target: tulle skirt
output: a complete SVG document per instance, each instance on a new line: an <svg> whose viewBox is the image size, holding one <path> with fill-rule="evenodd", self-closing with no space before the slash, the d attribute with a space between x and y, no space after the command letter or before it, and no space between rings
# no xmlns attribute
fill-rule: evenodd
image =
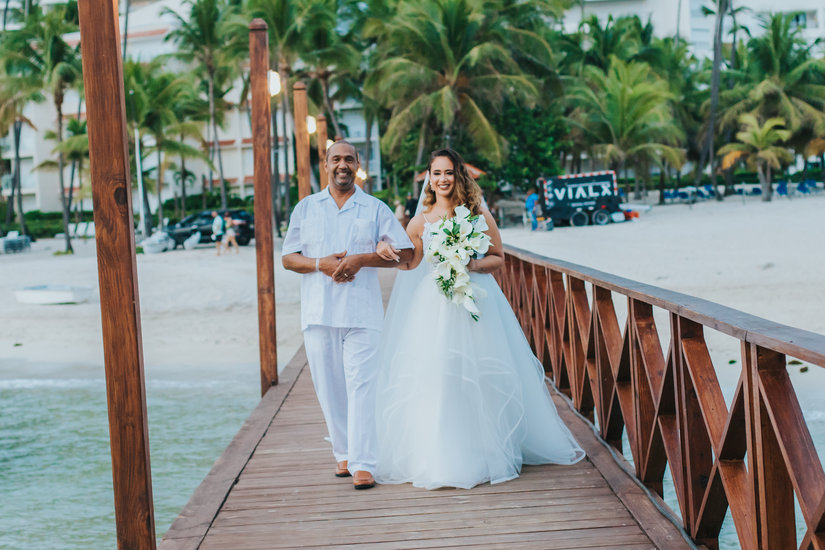
<svg viewBox="0 0 825 550"><path fill-rule="evenodd" d="M484 482L498 483L518 477L523 464L572 464L584 458L583 452L559 417L545 384L543 369L531 350L511 307L491 275L472 273L471 280L485 291L487 296L476 300L482 315L476 322L464 308L449 302L441 295L431 277L426 275L416 284L409 299L401 303L393 294L380 352L381 370L378 383L377 424L379 449L376 479L381 483L406 483L429 489L444 487L470 488Z"/></svg>

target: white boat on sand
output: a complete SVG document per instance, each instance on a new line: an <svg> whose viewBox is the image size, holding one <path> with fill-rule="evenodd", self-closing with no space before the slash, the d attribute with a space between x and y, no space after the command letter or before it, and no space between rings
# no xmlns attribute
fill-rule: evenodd
<svg viewBox="0 0 825 550"><path fill-rule="evenodd" d="M92 288L85 286L53 285L39 285L37 286L31 286L15 291L16 300L20 303L35 304L60 304L81 303L87 301L92 293Z"/></svg>

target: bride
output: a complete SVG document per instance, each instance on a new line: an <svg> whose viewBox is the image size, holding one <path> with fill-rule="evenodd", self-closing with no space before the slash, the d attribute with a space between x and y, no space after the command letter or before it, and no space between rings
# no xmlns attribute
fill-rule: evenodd
<svg viewBox="0 0 825 550"><path fill-rule="evenodd" d="M484 482L498 483L518 477L523 464L574 464L585 455L559 417L544 381L543 369L533 354L510 306L491 274L504 264L502 240L494 219L483 203L481 189L471 177L461 156L448 148L432 152L428 166L429 184L425 189L417 213L406 229L416 248L412 261L400 268L413 271L399 273L388 308L379 356L382 367L378 383L377 423L379 447L376 480L381 483L407 483L429 489L444 487L470 488ZM470 260L467 266L476 292L477 321L464 307L451 302L441 293L434 277L434 266L425 260L420 267L433 232L442 219L453 217L460 204L485 219L491 244L486 254ZM395 250L388 243L379 243L377 253L386 259L398 259Z"/></svg>

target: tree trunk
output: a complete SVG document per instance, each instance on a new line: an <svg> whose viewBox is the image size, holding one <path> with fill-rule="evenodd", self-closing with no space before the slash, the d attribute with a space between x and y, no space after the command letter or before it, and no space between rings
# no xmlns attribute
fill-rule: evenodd
<svg viewBox="0 0 825 550"><path fill-rule="evenodd" d="M327 76L319 79L322 86L324 106L329 115L335 134L335 139L343 138L343 134L336 117L333 103L329 95L329 86L327 80Z"/></svg>
<svg viewBox="0 0 825 550"><path fill-rule="evenodd" d="M5 3L3 14L3 31L5 32L7 24L7 15L9 7L10 0L6 0Z"/></svg>
<svg viewBox="0 0 825 550"><path fill-rule="evenodd" d="M124 28L123 36L122 59L125 64L126 60L127 46L129 22L130 4L130 0L125 0Z"/></svg>
<svg viewBox="0 0 825 550"><path fill-rule="evenodd" d="M646 175L647 170L643 163L633 168L635 177L634 180L634 191L633 196L634 200L642 200L642 177L639 172Z"/></svg>
<svg viewBox="0 0 825 550"><path fill-rule="evenodd" d="M760 184L762 191L762 200L767 202L771 200L770 191L770 172L768 167L764 167L761 163L757 165L757 171Z"/></svg>
<svg viewBox="0 0 825 550"><path fill-rule="evenodd" d="M58 152L58 171L61 201L63 213L62 217L63 219L64 233L66 246L65 253L73 253L73 250L69 228L70 220L70 213L69 211L70 205L67 200L64 177L64 157L62 152ZM57 113L57 135L58 147L62 144L63 117L62 110L62 91L58 90L55 96L55 105Z"/></svg>
<svg viewBox="0 0 825 550"><path fill-rule="evenodd" d="M208 80L208 88L210 115L210 122L212 127L214 154L217 156L220 185L221 203L221 209L227 209L227 195L222 162L222 158L217 130L215 97L214 88L214 75L210 73Z"/></svg>
<svg viewBox="0 0 825 550"><path fill-rule="evenodd" d="M289 163L292 153L291 142L289 130L288 120L292 120L292 114L290 110L289 93L289 75L290 67L284 58L279 58L278 63L278 71L281 82L282 90L282 125L284 140L284 217L285 220L289 220L291 209L291 181ZM294 128L294 122L290 125Z"/></svg>
<svg viewBox="0 0 825 550"><path fill-rule="evenodd" d="M665 166L660 169L659 183L658 186L659 195L658 204L661 205L665 204L664 194L665 190Z"/></svg>
<svg viewBox="0 0 825 550"><path fill-rule="evenodd" d="M373 192L372 181L369 171L371 156L372 145L371 141L372 133L372 121L365 115L365 139L366 145L364 157L364 171L366 174L364 185L365 190L370 194Z"/></svg>
<svg viewBox="0 0 825 550"><path fill-rule="evenodd" d="M422 124L420 131L419 140L415 163L413 173L413 194L416 198L420 196L420 189L416 177L418 168L422 163L426 136L425 132L426 126L426 120Z"/></svg>
<svg viewBox="0 0 825 550"><path fill-rule="evenodd" d="M202 182L202 191L201 195L202 199L201 198L202 205L201 209L206 210L207 201L206 199L207 187L206 180L206 176L202 174L201 178Z"/></svg>
<svg viewBox="0 0 825 550"><path fill-rule="evenodd" d="M709 160L711 167L711 183L716 191L717 200L722 200L722 194L717 187L716 175L714 168L714 142L716 119L719 100L720 75L722 56L721 45L722 47L722 35L724 18L727 12L728 0L718 0L715 26L714 33L714 48L711 81L711 99L708 129L704 148L706 152L705 158Z"/></svg>
<svg viewBox="0 0 825 550"><path fill-rule="evenodd" d="M620 165L620 171L624 173L625 197L628 198L630 197L630 192L631 192L629 179L628 176L628 169L625 161L623 160Z"/></svg>
<svg viewBox="0 0 825 550"><path fill-rule="evenodd" d="M678 48L680 39L681 15L682 0L678 0L677 5L677 16L676 27L675 44Z"/></svg>
<svg viewBox="0 0 825 550"><path fill-rule="evenodd" d="M281 206L282 202L281 191L281 183L279 161L280 152L279 141L279 133L277 125L277 101L272 101L271 118L271 122L273 138L272 155L273 153L272 167L273 179L274 181L272 186L273 208L275 228L278 237L281 238L282 234L280 226L280 221L282 218ZM250 112L250 121L251 119L251 110Z"/></svg>
<svg viewBox="0 0 825 550"><path fill-rule="evenodd" d="M186 193L187 173L185 165L185 158L182 154L180 157L181 169L181 210L180 219L186 218ZM184 135L180 135L181 143L182 143L184 139Z"/></svg>
<svg viewBox="0 0 825 550"><path fill-rule="evenodd" d="M143 201L144 210L143 231L144 237L149 237L152 233L151 212L148 200L148 194L145 179L142 188L142 195L139 199ZM136 159L137 169L143 171L143 166L142 159ZM142 142L142 138L139 138L141 142L139 146L141 153L144 149Z"/></svg>
<svg viewBox="0 0 825 550"><path fill-rule="evenodd" d="M11 191L7 205L6 213L5 226L7 231L14 219L14 202L18 179L18 171L17 167L19 163L19 140L15 139L15 150L14 156L15 160L14 168L12 170L12 180ZM13 128L16 128L17 121L15 121ZM17 134L15 133L15 138Z"/></svg>
<svg viewBox="0 0 825 550"><path fill-rule="evenodd" d="M160 149L161 141L160 136L156 136L157 158L157 190L156 188L158 203L157 211L158 219L158 228L163 229L163 203L162 198L163 176L162 153Z"/></svg>
<svg viewBox="0 0 825 550"><path fill-rule="evenodd" d="M20 142L22 130L22 121L16 120L13 124L13 134L15 153L15 164L13 181L12 186L12 195L9 202L8 209L8 213L13 215L14 209L13 201L15 196L15 189L18 208L17 209L20 221L20 230L22 234L28 234L28 230L25 222L22 198L22 187L20 163Z"/></svg>

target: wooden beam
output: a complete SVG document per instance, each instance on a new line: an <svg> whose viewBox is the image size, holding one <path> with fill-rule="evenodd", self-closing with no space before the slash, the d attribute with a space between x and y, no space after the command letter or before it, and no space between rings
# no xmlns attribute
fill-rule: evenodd
<svg viewBox="0 0 825 550"><path fill-rule="evenodd" d="M104 355L112 462L114 500L118 549L152 549L156 548L148 436L139 300L137 279L128 146L126 129L124 85L121 59L118 8L117 0L80 0L78 4L90 152L90 168L92 184Z"/></svg>
<svg viewBox="0 0 825 550"><path fill-rule="evenodd" d="M328 176L325 163L326 159L327 144L326 144L328 137L326 119L324 115L319 115L317 118L317 129L316 134L319 162L319 169L320 189L324 189L328 184Z"/></svg>
<svg viewBox="0 0 825 550"><path fill-rule="evenodd" d="M270 97L268 83L269 54L267 25L263 20L255 18L249 25L251 107L254 171L254 203L258 296L258 316L260 359L261 394L265 395L270 387L278 384L277 357L276 316L273 239L273 221L271 187L271 149L270 145L271 123Z"/></svg>
<svg viewBox="0 0 825 550"><path fill-rule="evenodd" d="M311 194L310 177L309 146L309 136L307 128L307 108L306 85L302 82L297 82L293 88L293 101L294 107L296 150L296 166L298 179L299 195L299 200Z"/></svg>

